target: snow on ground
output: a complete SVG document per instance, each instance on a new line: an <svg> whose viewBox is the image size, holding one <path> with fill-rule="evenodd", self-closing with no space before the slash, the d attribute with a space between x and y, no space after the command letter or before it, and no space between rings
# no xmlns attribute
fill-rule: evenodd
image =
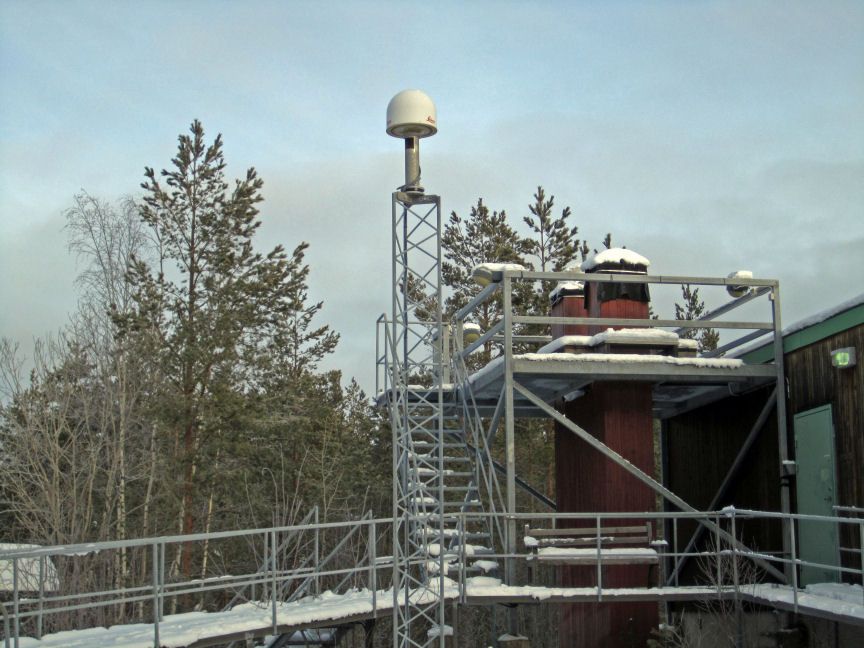
<svg viewBox="0 0 864 648"><path fill-rule="evenodd" d="M864 624L864 591L860 585L827 583L808 585L804 591L799 590L797 594L797 602L800 610L806 613L857 618L860 624ZM791 586L772 584L759 584L745 589L747 596L757 603L781 604L788 610L795 603L795 594Z"/></svg>
<svg viewBox="0 0 864 648"><path fill-rule="evenodd" d="M24 592L40 592L40 559L33 557L17 558L18 576L18 590ZM14 571L13 560L2 557L2 551L18 551L41 548L41 545L27 544L0 543L0 591L13 591L14 585ZM43 585L45 591L56 591L59 587L58 577L54 563L47 557L44 564Z"/></svg>
<svg viewBox="0 0 864 648"><path fill-rule="evenodd" d="M170 648L183 646L202 640L249 631L272 628L272 612L268 603L245 603L227 612L193 612L166 616L159 626L161 645ZM342 595L326 592L319 597L308 597L299 601L277 604L277 621L280 626L303 626L373 612L371 592L365 589L352 591ZM133 624L128 625L61 632L41 639L21 638L20 648L91 648L95 646L111 646L117 648L153 648L153 624ZM378 591L377 606L379 610L392 608L392 591Z"/></svg>

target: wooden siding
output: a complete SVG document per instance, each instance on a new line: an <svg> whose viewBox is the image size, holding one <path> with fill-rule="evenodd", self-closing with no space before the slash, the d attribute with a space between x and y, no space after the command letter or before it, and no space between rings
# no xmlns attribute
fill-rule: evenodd
<svg viewBox="0 0 864 648"><path fill-rule="evenodd" d="M569 295L564 297L552 307L551 315L557 317L588 317L588 312L585 306L585 301L583 296L579 295ZM553 324L551 327L551 334L553 339L566 335L587 335L589 328L587 325L567 325Z"/></svg>
<svg viewBox="0 0 864 648"><path fill-rule="evenodd" d="M864 507L864 356L864 324L852 328L791 352L785 356L785 367L788 386L787 429L789 457L794 459L794 415L824 405L832 405L835 442L838 505ZM733 397L668 420L664 428L666 484L695 508L706 508L767 398L767 390L746 396ZM729 495L720 502L719 507L729 504L760 510L779 510L779 461L776 417L772 413ZM780 550L779 528L763 525L761 529L754 529L750 542L766 551ZM830 351L845 347L856 347L860 363L852 369L839 370L831 366ZM840 539L841 547L860 549L860 541L855 529L846 525ZM857 555L844 551L843 565L857 569L860 563ZM793 479L791 498L794 511L795 495ZM679 530L679 542L687 532Z"/></svg>
<svg viewBox="0 0 864 648"><path fill-rule="evenodd" d="M864 324L856 327L787 354L785 363L789 386L789 427L790 443L794 444L793 415L824 405L831 404L835 439L835 457L837 505L864 507ZM857 347L858 365L850 369L840 370L831 366L830 351L846 347ZM850 549L860 549L860 533L852 525L841 525L840 546ZM843 551L843 565L857 569L860 565L860 555Z"/></svg>
<svg viewBox="0 0 864 648"><path fill-rule="evenodd" d="M669 488L697 510L708 509L750 430L757 419L769 395L769 389L727 399L667 420L664 425L664 443L666 456L664 481ZM776 511L780 508L780 474L776 417L772 414L764 425L728 493L717 504L717 509L733 504L737 507ZM749 547L770 552L783 550L779 525L762 522L748 522L738 528L741 538ZM695 524L681 523L678 527L678 547L682 551L695 529ZM693 582L702 577L700 566L691 561L682 576L683 582ZM705 549L710 538L705 536L697 548Z"/></svg>

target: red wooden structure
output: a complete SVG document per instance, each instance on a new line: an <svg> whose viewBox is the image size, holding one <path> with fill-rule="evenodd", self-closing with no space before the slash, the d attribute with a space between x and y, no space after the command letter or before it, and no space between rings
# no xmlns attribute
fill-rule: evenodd
<svg viewBox="0 0 864 648"><path fill-rule="evenodd" d="M563 512L650 511L657 509L653 491L617 465L605 458L570 432L559 426L556 430L556 485L558 510ZM565 415L648 474L654 474L654 456L651 384L632 382L597 382L589 386L585 395L561 406ZM658 624L658 607L656 603L596 603L563 606L559 645L583 648L644 646L650 632ZM640 284L594 284L587 282L584 307L590 317L629 318L648 319L649 306L647 286ZM603 566L603 587L644 587L656 582L655 566L634 564ZM585 587L597 584L597 567L567 566L561 568L562 586ZM600 264L593 269L605 273L626 272L647 272L647 266L636 267L620 262ZM553 314L578 316L579 305L576 297L564 297ZM553 328L553 336L566 334L566 327ZM610 327L597 326L581 332L595 333Z"/></svg>

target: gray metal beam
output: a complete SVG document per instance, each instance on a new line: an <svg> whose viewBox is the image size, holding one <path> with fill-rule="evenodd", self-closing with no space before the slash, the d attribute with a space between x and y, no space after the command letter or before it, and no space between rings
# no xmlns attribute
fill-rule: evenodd
<svg viewBox="0 0 864 648"><path fill-rule="evenodd" d="M635 477L661 495L668 501L683 511L694 513L699 512L673 492L654 479L583 429L547 404L520 384L514 381L514 389L545 412L556 421L575 434L581 439ZM699 523L704 525L740 549L753 553L741 543L715 524L706 520L699 520ZM752 559L764 569L784 581L786 576L764 560L755 557Z"/></svg>
<svg viewBox="0 0 864 648"><path fill-rule="evenodd" d="M546 324L610 326L626 326L652 328L705 328L740 329L758 329L772 332L774 326L772 322L744 321L713 321L709 323L695 320L608 318L541 316L535 316L519 315L512 318L513 323L520 324Z"/></svg>
<svg viewBox="0 0 864 648"><path fill-rule="evenodd" d="M769 279L759 279L702 277L670 275L615 274L605 273L553 272L506 270L502 272L502 277L526 280L568 280L601 283L632 283L681 284L727 286L774 287L778 285L777 280Z"/></svg>

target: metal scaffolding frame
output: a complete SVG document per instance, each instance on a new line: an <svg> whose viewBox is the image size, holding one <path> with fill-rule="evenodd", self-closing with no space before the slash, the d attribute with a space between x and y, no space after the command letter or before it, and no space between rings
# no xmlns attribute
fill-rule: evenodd
<svg viewBox="0 0 864 648"><path fill-rule="evenodd" d="M505 459L504 513L508 514L503 544L506 553L516 552L516 499L515 420L521 416L550 417L648 486L681 511L696 512L684 499L638 469L620 455L555 410L550 403L597 381L611 380L649 382L654 384L655 415L670 416L718 399L733 386L745 391L763 386L784 385L779 283L775 280L653 275L502 270L496 282L486 287L467 305L456 314L449 326L458 331L470 314L497 291L502 291L503 315L480 339L455 354L457 362L490 341L501 343L500 355L484 369L454 385L456 399L473 405L473 418L491 417L489 444L503 422L503 444ZM548 337L519 335L520 326L553 324L586 325L605 327L664 328L679 332L686 329L713 328L743 333L714 353L706 353L705 359L737 349L748 342L768 335L774 340L774 363L730 369L638 363L614 363L580 362L542 363L523 358L514 347L552 339ZM513 286L516 281L566 281L748 287L748 292L695 320L677 320L541 316L518 313L514 307ZM772 408L777 408L778 462L782 514L790 512L789 485L782 477L787 455L787 440L785 398L775 398L773 392L720 490L725 490ZM771 321L749 321L720 319L732 311L763 296L771 302ZM792 578L787 565L785 574L767 563L762 566L780 580ZM505 567L505 582L515 583L515 564L508 560ZM789 556L789 528L782 534L785 554ZM709 522L704 528L715 531Z"/></svg>

